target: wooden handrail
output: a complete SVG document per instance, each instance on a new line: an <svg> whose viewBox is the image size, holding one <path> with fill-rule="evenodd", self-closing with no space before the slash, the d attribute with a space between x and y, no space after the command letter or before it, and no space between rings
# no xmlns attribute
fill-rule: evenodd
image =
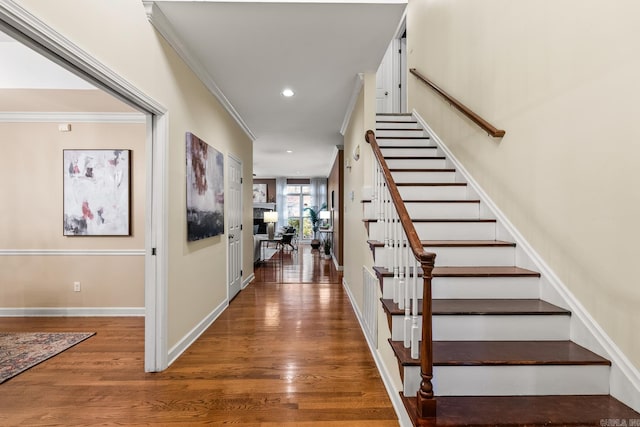
<svg viewBox="0 0 640 427"><path fill-rule="evenodd" d="M414 68L410 68L410 73L412 74L448 101L452 105L483 129L490 135L493 137L502 137L506 134L505 130L498 129L482 118L456 99L443 90Z"/></svg>
<svg viewBox="0 0 640 427"><path fill-rule="evenodd" d="M433 374L433 347L432 324L432 293L431 289L432 277L436 254L424 251L422 244L386 162L372 130L368 130L365 135L365 140L369 143L380 166L390 195L407 238L408 243L415 257L420 263L423 274L423 292L422 337L420 345L421 383L417 395L417 410L419 418L431 418L436 416L436 401L434 396L432 384Z"/></svg>

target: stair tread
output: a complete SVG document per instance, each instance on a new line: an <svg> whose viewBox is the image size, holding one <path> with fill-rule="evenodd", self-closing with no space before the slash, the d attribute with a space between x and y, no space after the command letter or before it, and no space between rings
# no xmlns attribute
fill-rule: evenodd
<svg viewBox="0 0 640 427"><path fill-rule="evenodd" d="M406 120L376 120L376 123L409 123L416 124L419 123L415 120L408 121Z"/></svg>
<svg viewBox="0 0 640 427"><path fill-rule="evenodd" d="M416 157L406 156L385 156L385 160L444 160L447 158L444 156L420 156Z"/></svg>
<svg viewBox="0 0 640 427"><path fill-rule="evenodd" d="M411 168L403 169L393 168L389 168L390 172L455 172L455 168L444 168L436 169L430 168L432 169L426 168Z"/></svg>
<svg viewBox="0 0 640 427"><path fill-rule="evenodd" d="M511 427L566 426L599 426L608 421L622 420L627 421L640 419L640 414L610 395L575 395L531 396L436 396L437 414L435 419L418 421L414 418L417 411L415 397L407 397L400 393L406 409L412 419L414 425L440 427L477 426Z"/></svg>
<svg viewBox="0 0 640 427"><path fill-rule="evenodd" d="M410 183L412 182L408 183L396 183L397 188L398 187L415 186L448 186L467 186L467 183L460 182L446 183L448 182L442 183L424 183L418 182Z"/></svg>
<svg viewBox="0 0 640 427"><path fill-rule="evenodd" d="M394 145L390 146L380 146L381 149L400 149L423 150L425 149L434 150L438 148L437 146L407 146Z"/></svg>
<svg viewBox="0 0 640 427"><path fill-rule="evenodd" d="M422 246L425 247L506 247L514 247L516 243L507 241L493 240L421 240ZM384 242L373 240L368 240L369 247L384 247Z"/></svg>
<svg viewBox="0 0 640 427"><path fill-rule="evenodd" d="M571 315L570 311L566 310L562 308L539 299L433 299L432 312L435 315L548 315ZM396 303L391 299L382 299L382 305L386 312L392 315L404 315L404 309L400 309ZM422 314L422 299L419 299L418 304L419 310L419 314Z"/></svg>
<svg viewBox="0 0 640 427"><path fill-rule="evenodd" d="M440 267L435 266L432 272L432 277L539 277L540 273L530 270L518 267L508 266L488 266L484 267L474 266ZM384 267L374 266L374 271L382 277L392 277L393 273L388 270ZM421 271L417 272L421 277Z"/></svg>
<svg viewBox="0 0 640 427"><path fill-rule="evenodd" d="M417 139L430 139L430 137L428 136L376 136L377 141L378 140L393 139L406 139L410 140ZM397 130L395 129L384 129L387 130ZM415 130L420 130L418 129L412 129Z"/></svg>
<svg viewBox="0 0 640 427"><path fill-rule="evenodd" d="M495 223L497 219L484 218L486 219L468 218L413 218L410 220L414 223L422 223L426 222L437 223L490 223ZM378 219L363 219L363 222L378 222Z"/></svg>
<svg viewBox="0 0 640 427"><path fill-rule="evenodd" d="M610 366L612 362L571 341L433 341L433 366L496 366L567 365L599 365ZM420 360L411 358L409 349L404 348L403 341L389 341L399 361L403 366L420 366Z"/></svg>
<svg viewBox="0 0 640 427"><path fill-rule="evenodd" d="M412 203L473 203L477 204L480 203L480 199L447 200L449 199L439 200L415 200L407 199L403 201L405 204ZM360 202L365 203L370 203L373 201L370 199L364 199Z"/></svg>

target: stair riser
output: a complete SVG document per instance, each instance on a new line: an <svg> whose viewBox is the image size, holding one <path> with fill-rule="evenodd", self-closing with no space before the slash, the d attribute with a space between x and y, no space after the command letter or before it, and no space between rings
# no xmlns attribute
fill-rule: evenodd
<svg viewBox="0 0 640 427"><path fill-rule="evenodd" d="M532 299L540 297L539 284L539 278L535 277L434 277L432 281L432 294L434 299L490 299L494 298L505 299ZM388 299L393 298L393 277L383 277L382 289L383 298ZM418 279L418 294L422 297L422 278Z"/></svg>
<svg viewBox="0 0 640 427"><path fill-rule="evenodd" d="M398 172L391 172L395 183L451 183L456 182L456 176L455 172L410 172L406 171Z"/></svg>
<svg viewBox="0 0 640 427"><path fill-rule="evenodd" d="M387 164L390 169L405 169L422 168L431 169L446 168L446 160L442 159L385 159Z"/></svg>
<svg viewBox="0 0 640 427"><path fill-rule="evenodd" d="M417 158L423 157L442 156L443 154L437 147L433 146L427 147L423 146L422 147L408 148L401 148L385 147L380 149L384 157L394 157Z"/></svg>
<svg viewBox="0 0 640 427"><path fill-rule="evenodd" d="M397 123L396 124L397 120L387 120L389 121L394 121L394 123L384 122L376 122L376 131L383 129L421 129L421 126L416 122L404 121L401 123ZM383 119L377 119L380 120L385 120Z"/></svg>
<svg viewBox="0 0 640 427"><path fill-rule="evenodd" d="M471 202L467 203L404 203L410 217L414 218L433 219L480 219L480 204ZM373 203L365 203L363 206L364 210L363 214L365 219L377 219L375 208Z"/></svg>
<svg viewBox="0 0 640 427"><path fill-rule="evenodd" d="M431 222L427 223L413 223L419 238L422 240L495 240L496 232L496 224L493 222L472 222L466 223Z"/></svg>
<svg viewBox="0 0 640 427"><path fill-rule="evenodd" d="M423 222L417 223L413 224L420 240L495 240L495 223L491 222ZM380 222L372 222L369 226L369 237L374 240L384 241L385 233L385 225Z"/></svg>
<svg viewBox="0 0 640 427"><path fill-rule="evenodd" d="M433 341L483 341L487 340L506 341L537 340L569 340L570 316L566 315L433 315ZM404 316L394 315L392 319L392 331L391 339L395 341L404 341ZM419 316L418 325L421 333L421 316Z"/></svg>
<svg viewBox="0 0 640 427"><path fill-rule="evenodd" d="M410 114L404 115L396 114L398 115L394 114L385 115L377 114L376 117L376 121L401 121L414 122L415 118Z"/></svg>
<svg viewBox="0 0 640 427"><path fill-rule="evenodd" d="M397 138L393 139L381 138L377 139L378 145L382 148L388 147L391 148L395 146L428 147L435 146L435 143L430 139L425 138L423 139L407 139Z"/></svg>
<svg viewBox="0 0 640 427"><path fill-rule="evenodd" d="M421 129L413 130L405 130L383 129L379 129L376 133L376 137L380 136L383 137L421 137L426 136L425 132Z"/></svg>
<svg viewBox="0 0 640 427"><path fill-rule="evenodd" d="M434 377L433 381L434 393L438 396L473 395L483 396L502 395L596 395L609 393L609 374L610 370L609 366L595 365L543 366L434 366ZM419 366L404 367L404 392L406 396L415 396L420 384L420 370Z"/></svg>
<svg viewBox="0 0 640 427"><path fill-rule="evenodd" d="M431 247L427 246L424 250L436 253L435 266L515 266L515 247L509 247ZM389 265L387 261L392 261L394 257L393 249L382 247L375 247L375 261L376 265L384 266Z"/></svg>
<svg viewBox="0 0 640 427"><path fill-rule="evenodd" d="M402 186L398 188L401 197L405 200L466 200L468 191L467 186Z"/></svg>

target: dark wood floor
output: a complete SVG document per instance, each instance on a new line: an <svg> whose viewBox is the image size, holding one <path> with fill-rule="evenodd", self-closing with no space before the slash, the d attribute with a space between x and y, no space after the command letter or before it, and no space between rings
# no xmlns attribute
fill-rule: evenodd
<svg viewBox="0 0 640 427"><path fill-rule="evenodd" d="M0 426L37 425L211 425L232 424L236 426L398 426L397 419L352 309L340 283L341 276L330 263L304 245L299 251L285 253L281 265L278 256L256 269L256 281L243 290L214 324L168 369L162 373L148 374L143 373L143 318L0 318L0 331L96 331L97 335L0 385Z"/></svg>

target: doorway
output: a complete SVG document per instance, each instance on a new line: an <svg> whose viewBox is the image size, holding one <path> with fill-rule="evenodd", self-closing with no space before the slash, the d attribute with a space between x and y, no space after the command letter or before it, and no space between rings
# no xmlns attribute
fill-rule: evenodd
<svg viewBox="0 0 640 427"><path fill-rule="evenodd" d="M229 283L228 290L228 300L230 301L240 292L242 283L242 162L230 155L228 157L228 175L229 183L228 192L229 196L227 212L229 216L228 223L228 279Z"/></svg>
<svg viewBox="0 0 640 427"><path fill-rule="evenodd" d="M167 330L166 273L167 259L166 191L167 185L164 163L167 153L168 139L166 109L160 104L143 93L75 45L14 3L10 2L0 5L0 30L16 40L98 88L114 96L144 114L146 119L146 137L145 152L146 156L145 221L144 263L145 359L144 369L148 372L164 370L167 365Z"/></svg>

